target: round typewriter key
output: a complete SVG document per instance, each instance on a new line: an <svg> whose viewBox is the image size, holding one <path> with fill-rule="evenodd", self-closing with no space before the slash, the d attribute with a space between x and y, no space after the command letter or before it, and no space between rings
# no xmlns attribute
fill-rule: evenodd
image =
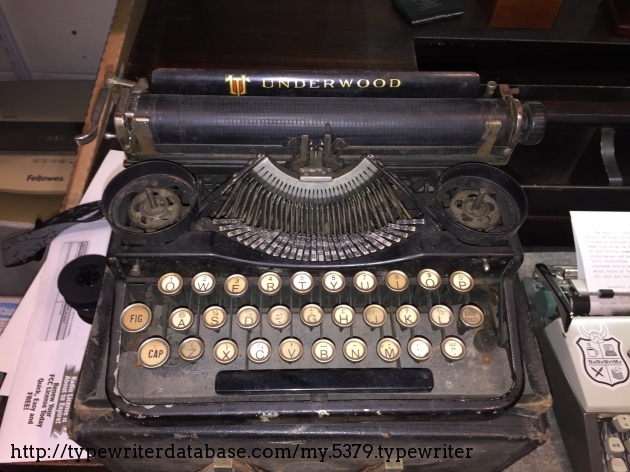
<svg viewBox="0 0 630 472"><path fill-rule="evenodd" d="M322 322L324 317L324 311L319 305L315 304L307 304L302 308L300 313L300 317L302 321L306 326L313 327L319 326Z"/></svg>
<svg viewBox="0 0 630 472"><path fill-rule="evenodd" d="M206 272L202 272L195 275L192 280L191 284L193 291L199 295L206 295L212 292L216 285L216 280L213 274Z"/></svg>
<svg viewBox="0 0 630 472"><path fill-rule="evenodd" d="M162 275L158 281L158 288L161 293L168 296L176 295L182 289L183 285L183 279L179 274L175 273L169 273Z"/></svg>
<svg viewBox="0 0 630 472"><path fill-rule="evenodd" d="M460 319L464 325L470 328L476 328L482 325L484 320L484 314L482 310L475 305L469 304L461 307L459 311L459 315Z"/></svg>
<svg viewBox="0 0 630 472"><path fill-rule="evenodd" d="M418 361L422 361L426 360L431 356L432 346L429 340L423 337L419 336L410 339L408 343L407 348L409 355L414 359Z"/></svg>
<svg viewBox="0 0 630 472"><path fill-rule="evenodd" d="M466 350L464 342L460 339L453 336L449 336L444 339L441 344L441 350L445 357L449 360L459 360L463 358Z"/></svg>
<svg viewBox="0 0 630 472"><path fill-rule="evenodd" d="M210 329L218 329L222 327L227 321L227 313L225 309L219 306L210 306L204 311L202 319L205 326Z"/></svg>
<svg viewBox="0 0 630 472"><path fill-rule="evenodd" d="M429 318L433 325L439 328L444 328L448 326L452 323L454 316L452 310L448 307L444 305L434 305L429 311Z"/></svg>
<svg viewBox="0 0 630 472"><path fill-rule="evenodd" d="M224 288L227 294L235 299L244 295L248 288L248 282L246 278L242 275L238 274L234 274L229 276L226 280L224 284Z"/></svg>
<svg viewBox="0 0 630 472"><path fill-rule="evenodd" d="M169 318L169 324L171 328L177 331L182 331L186 330L192 326L194 320L194 316L191 310L187 308L176 308L171 314Z"/></svg>
<svg viewBox="0 0 630 472"><path fill-rule="evenodd" d="M260 315L259 311L256 307L252 306L243 306L237 311L236 316L236 321L239 327L244 329L249 330L257 326L260 320Z"/></svg>
<svg viewBox="0 0 630 472"><path fill-rule="evenodd" d="M256 339L251 341L247 349L247 353L248 357L252 362L257 363L263 363L267 361L271 356L272 351L271 348L271 344L267 340L263 339Z"/></svg>
<svg viewBox="0 0 630 472"><path fill-rule="evenodd" d="M168 359L170 355L170 346L168 342L162 338L154 337L146 340L141 344L138 350L138 362L146 368L156 368L164 364Z"/></svg>
<svg viewBox="0 0 630 472"><path fill-rule="evenodd" d="M179 350L179 354L181 358L187 361L193 362L200 358L203 354L205 349L203 341L201 339L194 337L189 338L185 339L180 343Z"/></svg>
<svg viewBox="0 0 630 472"><path fill-rule="evenodd" d="M387 312L384 307L377 304L371 304L365 308L363 312L363 316L365 323L369 326L373 328L377 328L382 326L386 323L387 319Z"/></svg>
<svg viewBox="0 0 630 472"><path fill-rule="evenodd" d="M398 322L402 327L407 328L412 328L416 326L419 322L420 318L420 313L418 309L414 306L406 304L399 307L396 312L396 318Z"/></svg>
<svg viewBox="0 0 630 472"><path fill-rule="evenodd" d="M332 311L332 319L335 324L341 328L345 328L350 326L354 323L355 315L355 309L348 305L342 304L334 307Z"/></svg>
<svg viewBox="0 0 630 472"><path fill-rule="evenodd" d="M258 288L263 294L271 296L279 292L282 286L282 281L281 277L277 274L273 272L267 272L259 277L258 282Z"/></svg>
<svg viewBox="0 0 630 472"><path fill-rule="evenodd" d="M141 303L135 303L126 307L121 314L120 322L123 329L128 332L138 332L144 330L151 323L152 315L150 308L146 305Z"/></svg>
<svg viewBox="0 0 630 472"><path fill-rule="evenodd" d="M375 275L368 271L361 271L354 275L353 282L355 288L359 291L363 293L370 293L376 288L377 284L377 279Z"/></svg>
<svg viewBox="0 0 630 472"><path fill-rule="evenodd" d="M438 273L434 270L430 269L422 269L418 274L417 279L418 283L424 290L429 291L434 291L438 289L441 285L441 278Z"/></svg>
<svg viewBox="0 0 630 472"><path fill-rule="evenodd" d="M325 290L331 293L337 293L344 289L346 283L345 278L342 274L336 271L329 271L322 276L322 284Z"/></svg>
<svg viewBox="0 0 630 472"><path fill-rule="evenodd" d="M471 275L466 272L462 271L456 271L451 274L450 279L450 283L452 288L456 291L460 293L467 293L472 289L474 285L474 281Z"/></svg>
<svg viewBox="0 0 630 472"><path fill-rule="evenodd" d="M271 326L277 329L282 329L286 327L291 323L292 317L291 310L287 307L283 305L275 305L269 309L268 314L268 321Z"/></svg>
<svg viewBox="0 0 630 472"><path fill-rule="evenodd" d="M367 345L362 339L358 338L349 338L344 342L343 349L343 353L345 358L351 362L357 363L361 361L366 358L367 352Z"/></svg>
<svg viewBox="0 0 630 472"><path fill-rule="evenodd" d="M407 276L404 272L397 270L392 270L386 274L385 279L385 283L389 289L395 292L401 292L407 289L409 285L409 281Z"/></svg>
<svg viewBox="0 0 630 472"><path fill-rule="evenodd" d="M303 346L300 340L295 338L286 338L280 343L279 348L279 354L282 359L287 362L290 363L294 362L300 359L303 353Z"/></svg>
<svg viewBox="0 0 630 472"><path fill-rule="evenodd" d="M336 351L334 343L332 341L325 338L322 338L315 341L312 346L312 355L314 359L318 362L323 364L331 362L333 360Z"/></svg>
<svg viewBox="0 0 630 472"><path fill-rule="evenodd" d="M309 292L313 288L314 284L314 280L311 274L307 272L301 271L295 273L291 278L291 286L294 292L300 294L304 294Z"/></svg>
<svg viewBox="0 0 630 472"><path fill-rule="evenodd" d="M216 343L213 349L213 356L216 361L222 364L228 364L235 360L238 354L238 347L236 343L232 340L228 339L223 339Z"/></svg>
<svg viewBox="0 0 630 472"><path fill-rule="evenodd" d="M401 347L399 343L396 339L390 337L386 337L379 340L377 347L377 352L379 356L383 360L387 362L393 362L400 358L401 351Z"/></svg>

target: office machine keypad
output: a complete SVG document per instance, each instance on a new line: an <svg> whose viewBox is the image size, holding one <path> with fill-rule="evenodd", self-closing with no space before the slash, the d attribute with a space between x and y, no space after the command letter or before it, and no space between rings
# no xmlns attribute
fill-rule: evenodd
<svg viewBox="0 0 630 472"><path fill-rule="evenodd" d="M606 465L608 472L626 472L630 471L630 413L626 414L618 414L611 417L606 417L599 420L601 445L603 458Z"/></svg>
<svg viewBox="0 0 630 472"><path fill-rule="evenodd" d="M237 273L221 275L211 269L185 275L173 271L162 274L154 283L128 283L120 317L123 359L134 357L138 371L164 371L168 379L186 373L174 370L180 365L186 372L234 370L238 371L298 369L392 369L429 368L432 372L443 371L440 387L446 393L458 394L457 384L464 390L472 384L486 393L496 386L484 387L499 378L495 371L510 372L505 350L496 349L492 355L477 349L474 336L484 329L492 329L497 308L491 306L488 283L477 284L472 275L460 269L443 275L429 266L413 272L394 268L384 271L358 270L354 272L297 270L287 274L270 270L254 276ZM136 388L129 370L121 370L121 384L132 392ZM510 386L508 378L495 388L499 392ZM479 375L470 376L473 369L479 370ZM184 388L181 381L174 389Z"/></svg>

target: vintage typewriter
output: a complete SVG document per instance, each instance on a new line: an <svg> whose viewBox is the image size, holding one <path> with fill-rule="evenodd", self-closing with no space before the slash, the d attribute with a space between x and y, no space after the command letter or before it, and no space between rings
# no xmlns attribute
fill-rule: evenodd
<svg viewBox="0 0 630 472"><path fill-rule="evenodd" d="M126 154L128 167L108 184L100 206L77 211L84 220L104 215L113 230L97 318L112 320L107 355L106 388L109 401L122 416L143 424L179 424L183 421L237 422L256 419L293 418L316 422L323 417L365 418L495 414L506 411L520 399L525 382L516 318L514 286L522 255L516 234L527 213L526 197L517 182L494 166L505 165L517 144L537 144L545 130L545 109L537 102L520 103L507 88L489 84L481 98L478 75L471 73L383 73L212 71L162 69L154 72L150 83L109 77L100 102L113 98L115 135ZM18 258L17 240L4 242L5 257ZM78 139L84 144L97 134L95 129ZM64 228L64 217L53 222Z"/></svg>
<svg viewBox="0 0 630 472"><path fill-rule="evenodd" d="M550 385L554 398L563 400L554 402L554 410L573 469L579 472L624 472L630 469L630 388L627 381L630 375L628 362L630 339L630 299L628 295L609 290L590 293L584 280L579 279L577 266L551 266L537 264L533 276L522 279Z"/></svg>

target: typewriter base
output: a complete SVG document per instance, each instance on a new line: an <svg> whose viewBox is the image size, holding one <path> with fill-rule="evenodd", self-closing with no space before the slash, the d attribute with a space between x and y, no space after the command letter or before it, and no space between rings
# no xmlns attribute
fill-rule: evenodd
<svg viewBox="0 0 630 472"><path fill-rule="evenodd" d="M304 424L294 421L288 424L274 418L266 422L237 423L229 425L190 426L183 423L173 427L145 426L132 423L114 411L106 395L105 386L106 365L110 320L97 317L93 325L69 422L69 436L84 448L132 447L138 445L147 448L193 448L245 448L248 454L256 447L285 448L328 448L327 456L331 455L333 444L370 444L376 453L379 446L391 448L449 448L472 448L469 458L444 458L441 450L438 458L407 458L403 460L404 470L455 470L465 466L466 470L487 472L502 470L544 443L549 433L546 411L551 405L550 395L520 284L515 283L520 335L528 381L525 392L517 404L507 412L491 419L477 420L452 418L440 420L429 418L422 421L404 421L381 417L381 421L365 423L349 423L331 422ZM359 455L356 459L332 458L301 459L299 451L295 459L243 458L243 462L271 471L336 470L358 471L366 467L382 464L384 459ZM197 471L213 463L213 458L171 459L163 456L159 459L124 459L98 458L109 470L132 471Z"/></svg>

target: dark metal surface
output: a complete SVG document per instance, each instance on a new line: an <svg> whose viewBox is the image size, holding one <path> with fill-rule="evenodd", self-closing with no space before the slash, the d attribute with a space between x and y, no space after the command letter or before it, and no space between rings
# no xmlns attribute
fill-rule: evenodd
<svg viewBox="0 0 630 472"><path fill-rule="evenodd" d="M181 145L180 152L186 152L186 145L285 145L288 139L308 135L312 137L323 136L325 126L330 125L333 137L342 139L350 146L477 146L481 144L486 122L496 120L502 124L496 139L498 145L508 137L511 119L503 99L424 99L418 98L396 99L330 97L238 97L142 94L134 111L136 118L148 118L155 146L158 151L161 145Z"/></svg>
<svg viewBox="0 0 630 472"><path fill-rule="evenodd" d="M319 96L429 98L477 98L479 90L479 76L473 72L450 72L368 71L301 71L221 70L185 69L163 69L154 70L151 76L151 89L153 93L162 94L206 95L294 96Z"/></svg>
<svg viewBox="0 0 630 472"><path fill-rule="evenodd" d="M2 241L2 251L4 266L9 267L23 264L38 259L46 248L56 236L66 229L79 223L95 221L103 217L101 210L101 202L97 201L80 205L57 215L42 223L34 230L18 236Z"/></svg>

